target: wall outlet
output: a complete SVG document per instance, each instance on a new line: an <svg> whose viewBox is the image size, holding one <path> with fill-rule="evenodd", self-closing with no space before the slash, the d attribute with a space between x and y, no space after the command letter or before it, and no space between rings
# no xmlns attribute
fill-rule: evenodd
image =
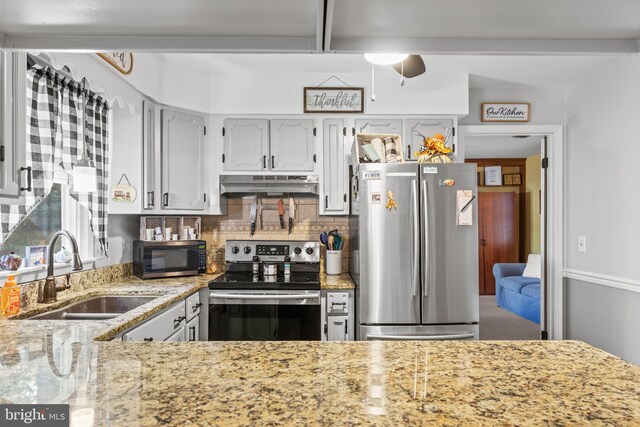
<svg viewBox="0 0 640 427"><path fill-rule="evenodd" d="M578 239L578 252L581 252L586 253L586 236L579 236Z"/></svg>

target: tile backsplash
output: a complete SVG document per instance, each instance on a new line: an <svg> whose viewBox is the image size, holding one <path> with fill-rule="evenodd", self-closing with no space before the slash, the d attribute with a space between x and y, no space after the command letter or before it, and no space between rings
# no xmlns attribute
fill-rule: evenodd
<svg viewBox="0 0 640 427"><path fill-rule="evenodd" d="M348 238L349 230L349 223L347 216L318 216L318 198L295 198L296 209L292 232L288 235L289 201L288 197L283 199L286 213L284 217L285 229L281 229L277 208L278 198L261 198L263 209L263 228L258 217L254 236L250 236L250 210L253 198L245 198L229 198L227 216L203 216L201 238L206 241L209 257L213 257L218 267L218 271L224 268L224 248L227 240L308 240L319 241L319 236L322 231L339 230L345 240L343 251L343 272L348 272L349 242ZM322 258L324 263L324 249L322 249Z"/></svg>

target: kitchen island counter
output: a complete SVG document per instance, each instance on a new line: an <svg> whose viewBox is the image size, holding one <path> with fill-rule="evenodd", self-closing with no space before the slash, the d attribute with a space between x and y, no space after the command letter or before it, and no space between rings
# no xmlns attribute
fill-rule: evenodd
<svg viewBox="0 0 640 427"><path fill-rule="evenodd" d="M450 342L226 342L144 343L93 341L91 322L57 324L49 323L36 333L33 322L20 334L20 325L30 321L5 322L1 335L0 399L1 403L70 403L72 414L89 413L96 425L150 426L155 425L371 425L492 425L597 424L638 425L640 421L640 369L584 343L572 341Z"/></svg>

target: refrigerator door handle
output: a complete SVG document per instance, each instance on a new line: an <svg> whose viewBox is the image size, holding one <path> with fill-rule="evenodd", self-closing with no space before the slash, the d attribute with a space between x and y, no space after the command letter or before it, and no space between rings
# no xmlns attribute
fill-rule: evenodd
<svg viewBox="0 0 640 427"><path fill-rule="evenodd" d="M423 204L424 220L423 225L424 227L422 243L423 262L422 275L422 282L423 298L428 297L428 291L429 277L431 272L430 257L430 242L431 238L430 233L430 217L428 197L428 181L422 181L422 194Z"/></svg>
<svg viewBox="0 0 640 427"><path fill-rule="evenodd" d="M405 335L397 335L375 334L367 334L367 340L431 340L450 340L471 339L475 337L475 335L472 331L467 333L453 334L431 335L413 335L409 334Z"/></svg>
<svg viewBox="0 0 640 427"><path fill-rule="evenodd" d="M419 231L418 193L417 190L417 181L412 179L411 190L412 195L411 199L412 205L412 214L413 216L411 224L412 228L411 230L412 238L411 254L413 262L411 281L413 298L417 295L417 288L418 290L420 285L419 260L419 245L420 245L418 229Z"/></svg>

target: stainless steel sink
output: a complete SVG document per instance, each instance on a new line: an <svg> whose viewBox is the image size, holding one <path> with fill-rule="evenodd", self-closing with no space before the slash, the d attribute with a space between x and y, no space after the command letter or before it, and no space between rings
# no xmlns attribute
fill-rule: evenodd
<svg viewBox="0 0 640 427"><path fill-rule="evenodd" d="M113 318L123 313L125 313L159 297L157 296L99 296L80 301L53 311L30 317L29 319L38 320L101 320Z"/></svg>

